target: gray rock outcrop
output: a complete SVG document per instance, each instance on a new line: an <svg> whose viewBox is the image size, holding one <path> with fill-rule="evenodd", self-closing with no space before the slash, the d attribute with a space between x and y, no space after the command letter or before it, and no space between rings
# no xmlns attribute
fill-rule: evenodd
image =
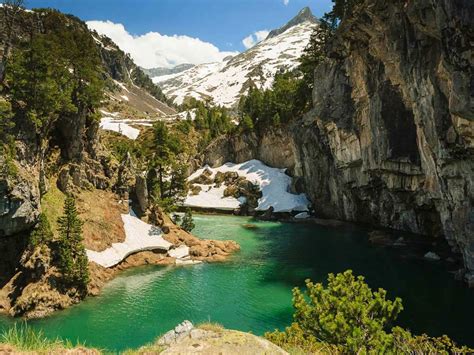
<svg viewBox="0 0 474 355"><path fill-rule="evenodd" d="M447 239L454 250L462 253L467 270L474 271L474 96L473 86L474 70L473 49L474 7L467 1L438 0L434 1L420 0L415 2L367 0L358 7L351 19L344 22L333 44L331 59L316 68L312 111L300 122L294 126L294 142L298 150L295 174L303 177L306 190L320 214L328 217L361 222Z"/></svg>

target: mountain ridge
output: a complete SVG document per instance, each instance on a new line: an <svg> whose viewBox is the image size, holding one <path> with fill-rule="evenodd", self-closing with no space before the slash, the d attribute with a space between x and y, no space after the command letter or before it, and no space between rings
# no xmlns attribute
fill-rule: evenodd
<svg viewBox="0 0 474 355"><path fill-rule="evenodd" d="M190 98L211 102L215 105L231 108L236 106L241 96L245 94L250 86L255 86L261 89L267 89L271 87L275 74L280 71L291 71L298 67L300 58L310 39L311 34L318 23L309 8L303 8L295 17L282 27L272 31L273 35L268 37L251 48L223 62L200 64L180 73L163 76L154 77L153 80L174 103L180 105Z"/></svg>
<svg viewBox="0 0 474 355"><path fill-rule="evenodd" d="M299 13L283 26L277 29L272 30L265 39L269 39L279 35L280 34L295 26L300 24L306 21L309 21L315 23L315 24L320 22L317 19L312 13L311 9L308 7L304 7L303 9L299 11Z"/></svg>
<svg viewBox="0 0 474 355"><path fill-rule="evenodd" d="M195 64L188 63L184 63L175 66L171 68L162 67L150 68L141 68L143 72L149 76L150 78L155 77L176 74L189 69L195 66Z"/></svg>

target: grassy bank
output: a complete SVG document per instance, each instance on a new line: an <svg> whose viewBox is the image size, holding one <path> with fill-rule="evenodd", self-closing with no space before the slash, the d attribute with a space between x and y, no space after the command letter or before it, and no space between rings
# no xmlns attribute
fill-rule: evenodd
<svg viewBox="0 0 474 355"><path fill-rule="evenodd" d="M16 324L12 327L4 331L0 336L0 353L24 353L47 354L58 354L66 352L71 353L76 353L99 354L102 352L96 349L86 348L83 344L77 343L73 344L72 342L63 340L58 338L54 339L47 338L42 331L38 331L33 329L25 323L20 324Z"/></svg>

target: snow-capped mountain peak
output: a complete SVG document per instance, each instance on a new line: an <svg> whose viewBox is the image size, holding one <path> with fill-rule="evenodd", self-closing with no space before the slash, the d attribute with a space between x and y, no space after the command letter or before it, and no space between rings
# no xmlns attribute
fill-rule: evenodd
<svg viewBox="0 0 474 355"><path fill-rule="evenodd" d="M267 39L268 39L272 38L281 34L290 28L305 22L309 22L315 24L319 22L313 14L309 7L305 7L292 19L287 23L283 26L277 29L271 31L267 37Z"/></svg>
<svg viewBox="0 0 474 355"><path fill-rule="evenodd" d="M318 22L309 8L304 8L292 19L285 25L278 29L271 31L266 39L244 52L220 62L197 65L183 72L153 78L154 82L160 86L165 94L177 104L181 104L188 98L193 97L200 100L210 101L214 104L227 107L236 107L241 96L247 92L248 88L252 85L262 88L268 88L272 86L274 75L281 70L291 70L297 67L302 53L309 42L311 34Z"/></svg>

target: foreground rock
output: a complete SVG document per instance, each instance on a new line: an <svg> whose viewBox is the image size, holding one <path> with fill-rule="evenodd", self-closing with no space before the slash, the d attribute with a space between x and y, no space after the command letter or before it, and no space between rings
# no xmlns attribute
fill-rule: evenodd
<svg viewBox="0 0 474 355"><path fill-rule="evenodd" d="M22 256L15 274L9 281L0 291L0 313L3 312L15 317L21 316L28 319L35 318L41 318L46 316L57 310L64 309L81 301L86 296L86 290L68 286L65 281L63 276L53 262L52 257L54 253L47 247L38 247L33 249L27 248Z"/></svg>
<svg viewBox="0 0 474 355"><path fill-rule="evenodd" d="M232 330L227 330L217 325L210 324L194 327L192 323L188 321L184 321L174 329L164 334L156 343L162 350L161 354L237 354L241 355L248 354L256 355L261 354L287 354L284 350L264 339L251 334ZM148 348L143 348L138 351L146 352Z"/></svg>

